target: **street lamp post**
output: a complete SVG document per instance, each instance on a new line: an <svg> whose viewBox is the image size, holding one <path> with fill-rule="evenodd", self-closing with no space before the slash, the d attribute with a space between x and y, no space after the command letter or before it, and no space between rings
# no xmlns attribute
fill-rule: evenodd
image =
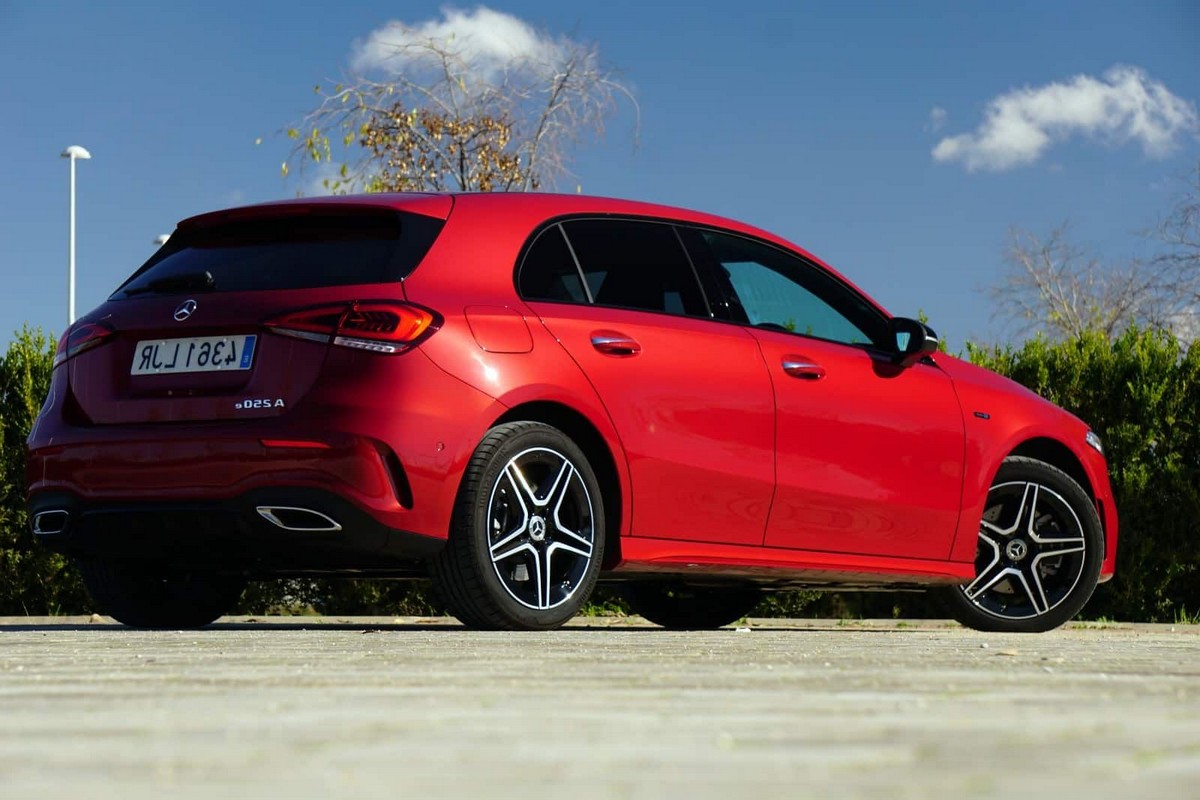
<svg viewBox="0 0 1200 800"><path fill-rule="evenodd" d="M92 155L84 148L77 145L71 145L62 152L61 156L69 159L70 163L69 233L68 258L68 325L73 324L75 320L75 279L76 271L75 267L76 237L75 165L76 159L90 159Z"/></svg>

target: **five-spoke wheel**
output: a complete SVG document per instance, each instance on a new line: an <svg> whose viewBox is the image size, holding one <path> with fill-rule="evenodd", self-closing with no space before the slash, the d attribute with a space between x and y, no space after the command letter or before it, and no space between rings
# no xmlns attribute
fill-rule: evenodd
<svg viewBox="0 0 1200 800"><path fill-rule="evenodd" d="M494 427L479 445L465 473L448 545L432 563L431 576L451 612L467 625L480 628L545 629L559 626L575 615L594 587L604 552L604 519L599 484L582 450L562 432L542 423L516 422Z"/></svg>
<svg viewBox="0 0 1200 800"><path fill-rule="evenodd" d="M568 601L577 592L593 561L595 535L592 497L579 471L567 456L550 447L532 447L509 458L491 492L488 512L489 556L496 575L509 595L522 605L539 610L552 609Z"/></svg>
<svg viewBox="0 0 1200 800"><path fill-rule="evenodd" d="M1103 554L1103 536L1096 509L1083 489L1065 473L1039 460L1014 456L1004 462L988 494L978 538L975 579L943 594L953 614L963 624L982 630L1023 632L1046 631L1062 624L1080 612L1096 587Z"/></svg>

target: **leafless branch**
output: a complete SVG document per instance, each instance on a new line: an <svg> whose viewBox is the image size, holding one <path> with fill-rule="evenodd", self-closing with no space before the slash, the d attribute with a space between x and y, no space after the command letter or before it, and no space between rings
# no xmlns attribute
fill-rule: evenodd
<svg viewBox="0 0 1200 800"><path fill-rule="evenodd" d="M1162 247L1158 254L1147 260L1133 260L1123 264L1102 263L1071 243L1066 223L1043 237L1012 228L1004 257L1009 267L1001 282L989 290L994 316L1016 324L1024 334L1039 332L1055 338L1072 338L1086 331L1099 331L1111 338L1132 324L1168 330L1186 344L1200 335L1200 164L1196 167L1171 211L1148 235Z"/></svg>
<svg viewBox="0 0 1200 800"><path fill-rule="evenodd" d="M465 190L529 190L554 185L557 179L570 174L567 166L575 148L588 138L604 136L605 123L622 98L630 103L637 117L639 109L631 91L601 64L595 47L564 40L547 63L524 62L493 74L476 69L445 40L426 39L397 45L392 56L404 69L385 79L350 74L342 83L316 87L320 102L287 132L295 142L283 172L303 175L315 165L339 164L337 178L326 178L325 187L332 191Z"/></svg>

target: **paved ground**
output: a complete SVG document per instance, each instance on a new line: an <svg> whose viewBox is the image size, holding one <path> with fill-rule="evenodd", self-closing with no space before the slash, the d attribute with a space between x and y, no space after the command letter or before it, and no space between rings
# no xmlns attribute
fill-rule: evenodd
<svg viewBox="0 0 1200 800"><path fill-rule="evenodd" d="M200 632L135 633L98 619L0 620L0 793L6 798L316 797L475 798L793 798L1082 797L1197 798L1200 784L1200 629L1194 626L1075 627L1042 636L997 636L936 624L759 623L748 629L676 634L617 619L545 634L474 634L444 621L289 619L231 621Z"/></svg>

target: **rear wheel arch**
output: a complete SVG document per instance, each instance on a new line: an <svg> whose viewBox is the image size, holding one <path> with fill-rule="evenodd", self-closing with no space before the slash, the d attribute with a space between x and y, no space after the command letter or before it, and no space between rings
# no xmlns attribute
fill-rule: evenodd
<svg viewBox="0 0 1200 800"><path fill-rule="evenodd" d="M583 414L564 404L552 401L533 401L514 406L493 422L492 426L521 421L539 422L557 428L574 441L587 457L601 488L606 525L606 546L602 569L611 569L621 561L621 530L624 499L615 456L605 438L591 421Z"/></svg>

